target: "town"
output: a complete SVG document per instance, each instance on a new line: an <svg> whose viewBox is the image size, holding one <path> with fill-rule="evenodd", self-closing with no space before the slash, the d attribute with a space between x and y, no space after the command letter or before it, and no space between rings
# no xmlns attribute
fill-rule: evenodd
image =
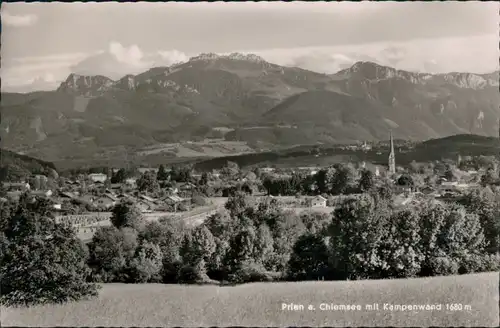
<svg viewBox="0 0 500 328"><path fill-rule="evenodd" d="M500 105L498 58L498 13L492 3L392 2L238 2L181 3L1 3L2 61L0 176L0 319L3 326L85 326L247 327L485 326L499 326L500 220Z"/></svg>

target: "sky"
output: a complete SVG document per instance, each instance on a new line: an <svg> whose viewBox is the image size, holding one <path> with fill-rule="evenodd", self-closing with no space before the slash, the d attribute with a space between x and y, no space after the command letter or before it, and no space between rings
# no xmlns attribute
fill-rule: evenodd
<svg viewBox="0 0 500 328"><path fill-rule="evenodd" d="M254 53L273 63L298 67L324 73L333 73L349 66L358 61L371 61L405 70L434 73L458 72L489 73L499 69L499 5L494 2L451 2L288 2L284 2L140 3L2 3L1 64L2 91L25 92L36 90L53 90L72 73L88 75L104 75L116 80L127 74L137 74L155 66L166 66L189 60L190 57L209 52L224 54L233 52Z"/></svg>

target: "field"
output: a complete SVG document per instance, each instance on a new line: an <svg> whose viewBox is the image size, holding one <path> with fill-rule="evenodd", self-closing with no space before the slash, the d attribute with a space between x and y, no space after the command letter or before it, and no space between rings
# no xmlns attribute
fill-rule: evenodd
<svg viewBox="0 0 500 328"><path fill-rule="evenodd" d="M144 213L143 216L146 221L155 221L162 217L170 217L173 219L184 220L189 225L195 225L200 224L209 216L215 214L217 210L223 206L225 202L225 198L214 198L213 205L202 206L186 212L160 212ZM90 240L99 226L110 226L111 224L110 219L104 219L90 224L86 224L79 226L77 235L80 239L85 241ZM99 213L99 217L110 217L112 213L108 212ZM97 216L92 214L88 217Z"/></svg>
<svg viewBox="0 0 500 328"><path fill-rule="evenodd" d="M252 148L248 146L246 142L234 141L226 141L222 139L207 140L197 142L169 143L155 144L157 145L150 146L138 151L138 155L143 156L164 153L171 153L178 157L186 158L193 157L220 157L232 155L232 156L256 152Z"/></svg>
<svg viewBox="0 0 500 328"><path fill-rule="evenodd" d="M65 304L27 308L2 308L1 315L2 323L7 326L343 326L477 326L499 326L499 272L459 276L375 281L272 283L247 284L233 287L144 284L104 284L98 299ZM384 303L397 304L441 304L441 310L427 311L392 311L384 308ZM320 303L340 305L361 305L361 310L348 311L320 310ZM302 304L306 308L301 311L282 310L282 303ZM462 310L451 311L446 309L446 304L462 304ZM379 303L379 310L368 310L365 305ZM310 303L316 310L307 310Z"/></svg>

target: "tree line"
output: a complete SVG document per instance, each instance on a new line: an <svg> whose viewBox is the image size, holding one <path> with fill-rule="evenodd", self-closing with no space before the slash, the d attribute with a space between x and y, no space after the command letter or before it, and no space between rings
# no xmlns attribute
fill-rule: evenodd
<svg viewBox="0 0 500 328"><path fill-rule="evenodd" d="M275 199L271 199L258 203L239 192L227 200L225 210L210 217L200 225L191 228L181 221L170 218L163 218L156 222L146 222L132 201L123 201L113 208L111 219L112 226L99 228L88 245L83 244L69 225L55 223L49 204L43 200L35 201L25 197L17 204L2 203L0 208L2 232L0 236L1 256L0 280L2 292L1 301L6 305L63 302L97 295L99 282L145 283L152 282L234 284L255 281L342 280L401 278L470 273L499 270L500 198L498 191L486 189L466 195L457 203L442 203L429 199L412 206L398 207L383 192L371 191L355 199L349 199L330 214L307 212L298 214L281 209Z"/></svg>

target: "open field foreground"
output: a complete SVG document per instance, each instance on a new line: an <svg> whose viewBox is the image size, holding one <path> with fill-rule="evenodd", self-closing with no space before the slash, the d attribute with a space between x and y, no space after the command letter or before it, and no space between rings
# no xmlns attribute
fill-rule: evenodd
<svg viewBox="0 0 500 328"><path fill-rule="evenodd" d="M42 306L25 309L2 308L1 317L3 326L288 326L477 326L499 326L499 272L445 277L375 281L273 283L268 284L258 283L232 287L166 285L150 284L105 284L98 299L56 306ZM441 305L441 310L405 311L384 309L384 303L397 304ZM361 310L344 311L320 310L320 303L343 305L359 305ZM282 310L282 303L304 304L305 309L301 311ZM462 304L462 310L447 311L446 304ZM365 305L379 303L379 310L366 310ZM307 310L309 304L314 306L316 310Z"/></svg>

